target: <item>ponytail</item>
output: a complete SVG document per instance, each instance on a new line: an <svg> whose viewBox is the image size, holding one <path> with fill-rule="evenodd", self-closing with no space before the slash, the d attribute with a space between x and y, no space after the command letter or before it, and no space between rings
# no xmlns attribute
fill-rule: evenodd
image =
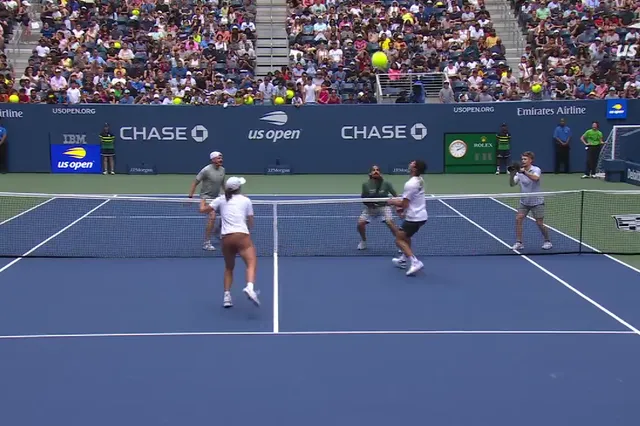
<svg viewBox="0 0 640 426"><path fill-rule="evenodd" d="M235 194L239 192L239 189L225 189L225 197L226 201L229 201L232 197Z"/></svg>
<svg viewBox="0 0 640 426"><path fill-rule="evenodd" d="M225 189L225 197L226 201L229 201L232 197L235 191L233 190Z"/></svg>

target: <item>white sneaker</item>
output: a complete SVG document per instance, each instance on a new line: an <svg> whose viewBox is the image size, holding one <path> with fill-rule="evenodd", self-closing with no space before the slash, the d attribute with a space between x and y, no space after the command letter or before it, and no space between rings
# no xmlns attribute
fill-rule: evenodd
<svg viewBox="0 0 640 426"><path fill-rule="evenodd" d="M587 174L584 175L580 178L584 179L589 178L589 175L585 175Z"/></svg>
<svg viewBox="0 0 640 426"><path fill-rule="evenodd" d="M111 170L110 175L115 175L115 173L116 172L112 171Z"/></svg>
<svg viewBox="0 0 640 426"><path fill-rule="evenodd" d="M223 303L223 307L225 308L229 308L233 306L231 295L227 293L225 293Z"/></svg>
<svg viewBox="0 0 640 426"><path fill-rule="evenodd" d="M367 247L367 245L365 241L360 241L357 248L359 250L365 250Z"/></svg>
<svg viewBox="0 0 640 426"><path fill-rule="evenodd" d="M214 246L208 241L203 244L203 250L210 251L214 251L216 250Z"/></svg>
<svg viewBox="0 0 640 426"><path fill-rule="evenodd" d="M497 169L495 174L498 175L500 175L500 171L501 170Z"/></svg>
<svg viewBox="0 0 640 426"><path fill-rule="evenodd" d="M404 269L406 268L407 262L406 260L400 257L396 258L393 258L392 261L393 265L399 268Z"/></svg>
<svg viewBox="0 0 640 426"><path fill-rule="evenodd" d="M255 290L248 287L244 287L243 291L247 296L256 306L260 306L260 302L258 298L258 294Z"/></svg>
<svg viewBox="0 0 640 426"><path fill-rule="evenodd" d="M542 249L545 250L550 250L553 246L551 242L549 241L545 241L542 246Z"/></svg>
<svg viewBox="0 0 640 426"><path fill-rule="evenodd" d="M598 177L594 174L593 173L590 177L594 179Z"/></svg>
<svg viewBox="0 0 640 426"><path fill-rule="evenodd" d="M102 173L103 175L107 175L107 171L103 171Z"/></svg>
<svg viewBox="0 0 640 426"><path fill-rule="evenodd" d="M424 266L422 262L418 260L419 261L412 262L406 274L408 276L414 275L416 273L421 270Z"/></svg>
<svg viewBox="0 0 640 426"><path fill-rule="evenodd" d="M512 247L512 250L516 250L519 251L524 249L524 245L520 242L516 242Z"/></svg>

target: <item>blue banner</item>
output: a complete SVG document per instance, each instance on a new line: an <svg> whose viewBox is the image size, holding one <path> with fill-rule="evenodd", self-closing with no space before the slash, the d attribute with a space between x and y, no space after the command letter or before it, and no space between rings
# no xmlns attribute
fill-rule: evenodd
<svg viewBox="0 0 640 426"><path fill-rule="evenodd" d="M269 165L269 166L265 168L265 174L268 175L288 175L293 173L291 166L287 165L282 165L276 164L274 165Z"/></svg>
<svg viewBox="0 0 640 426"><path fill-rule="evenodd" d="M595 121L600 121L603 134L608 135L614 124L640 124L640 100L617 100L613 103L603 101L497 102L482 104L405 104L304 106L300 108L285 106L262 106L227 108L197 106L105 105L86 105L79 107L39 104L6 104L0 107L0 113L12 144L9 153L9 171L14 172L69 172L70 166L57 167L57 161L72 163L100 161L91 145L99 145L99 135L106 121L115 137L116 173L127 174L131 166L150 165L159 173L195 174L208 163L211 150L224 153L226 170L234 174L294 173L299 174L366 174L372 164L377 164L391 172L400 173L410 161L419 158L428 162L428 173L444 173L444 136L449 133L496 133L502 123L506 123L512 136L512 152L515 156L524 151L535 151L537 164L544 171L553 171L554 159L553 133L561 118L565 119L573 134L570 151L572 172L582 172L586 160L580 137ZM60 155L68 149L83 145L88 155L84 158L57 157L53 164L49 144L66 146L55 154ZM640 162L639 153L630 150L632 138L621 138L620 154L625 160ZM615 112L616 120L606 120L610 112ZM98 172L99 164L90 172ZM88 171L80 168L72 172Z"/></svg>
<svg viewBox="0 0 640 426"><path fill-rule="evenodd" d="M640 186L640 164L633 163L629 162L626 162L626 168L625 181L630 184Z"/></svg>
<svg viewBox="0 0 640 426"><path fill-rule="evenodd" d="M627 99L611 99L607 101L607 113L606 118L609 119L619 120L620 119L627 119Z"/></svg>
<svg viewBox="0 0 640 426"><path fill-rule="evenodd" d="M56 144L50 146L51 173L81 173L85 174L94 173L101 173L101 159L100 146L96 145L80 145Z"/></svg>
<svg viewBox="0 0 640 426"><path fill-rule="evenodd" d="M156 166L142 163L144 164L131 165L127 165L128 174L133 175L153 175L157 174Z"/></svg>

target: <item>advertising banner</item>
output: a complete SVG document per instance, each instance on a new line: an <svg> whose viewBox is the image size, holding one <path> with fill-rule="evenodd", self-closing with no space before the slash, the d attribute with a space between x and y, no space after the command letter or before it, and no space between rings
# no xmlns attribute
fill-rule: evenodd
<svg viewBox="0 0 640 426"><path fill-rule="evenodd" d="M50 146L51 173L71 173L82 174L101 173L101 161L100 146L96 145L79 145L55 144Z"/></svg>
<svg viewBox="0 0 640 426"><path fill-rule="evenodd" d="M613 125L640 124L640 100L631 100L617 100L609 106L607 100L582 101L508 102L449 104L338 105L293 107L285 106L247 106L228 108L187 106L95 105L78 107L38 104L6 104L0 107L0 116L12 142L9 154L9 172L97 173L100 169L98 148L99 134L107 122L115 137L116 173L195 174L209 162L210 151L224 152L226 169L235 174L365 174L374 163L380 165L391 173L401 173L410 161L420 158L428 163L428 173L491 173L495 159L495 135L502 123L506 123L512 136L512 153L514 157L525 151L534 151L537 164L545 172L553 170L554 160L553 132L562 118L575 136L581 134L599 120L603 134L608 135ZM578 136L571 139L575 149L570 150L572 171L581 172L586 159ZM629 151L631 138L626 138L621 152L626 160L633 161L635 152ZM606 120L609 111L616 120ZM66 152L84 146L84 151L77 150ZM452 146L453 141L464 142Z"/></svg>
<svg viewBox="0 0 640 426"><path fill-rule="evenodd" d="M495 171L496 165L496 133L452 133L444 135L445 167L445 173L490 173Z"/></svg>

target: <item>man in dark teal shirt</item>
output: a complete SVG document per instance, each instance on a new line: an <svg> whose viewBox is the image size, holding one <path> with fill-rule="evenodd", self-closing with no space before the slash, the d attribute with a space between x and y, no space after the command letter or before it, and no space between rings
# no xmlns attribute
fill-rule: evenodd
<svg viewBox="0 0 640 426"><path fill-rule="evenodd" d="M365 250L367 246L366 241L366 225L370 223L371 218L383 217L381 218L389 227L393 222L391 207L386 204L386 199L390 197L396 197L397 194L392 185L383 178L380 168L375 165L371 167L369 174L369 179L363 183L361 193L362 198L372 199L379 198L384 199L379 202L364 202L365 206L358 220L358 224L357 228L362 240L358 245L358 250Z"/></svg>

